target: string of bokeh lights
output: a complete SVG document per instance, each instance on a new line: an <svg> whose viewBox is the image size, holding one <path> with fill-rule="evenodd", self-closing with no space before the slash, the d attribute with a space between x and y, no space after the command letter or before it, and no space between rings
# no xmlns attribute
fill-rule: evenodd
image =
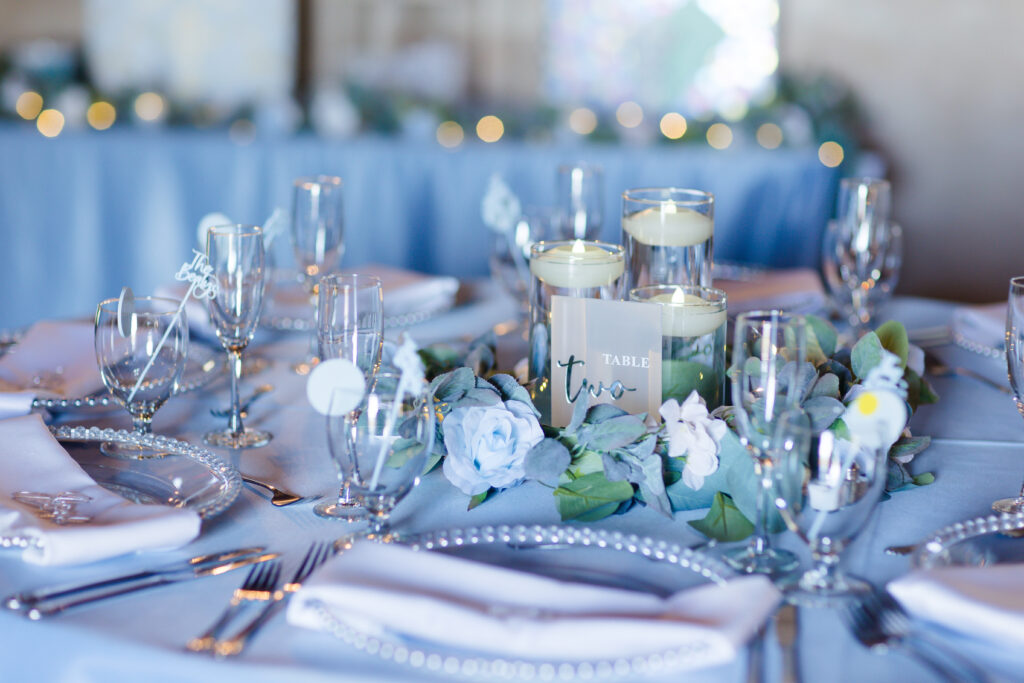
<svg viewBox="0 0 1024 683"><path fill-rule="evenodd" d="M64 114L55 108L44 108L44 98L37 92L29 90L22 93L16 101L16 112L23 119L34 122L39 133L48 138L54 138L61 134L66 124ZM167 111L167 103L163 96L154 92L144 92L135 97L132 106L135 117L143 123L156 123L163 119ZM118 113L114 104L103 100L92 102L86 112L86 121L93 130L102 131L110 129L118 119ZM597 113L588 107L580 107L570 111L565 120L568 129L581 137L587 137L597 130L599 121ZM446 149L455 149L466 143L467 136L463 125L456 120L444 120L437 126L435 136L437 143ZM691 129L686 117L677 112L666 112L658 119L658 130L668 141L681 141ZM498 115L489 114L481 117L475 123L474 131L477 139L488 144L499 142L505 136L505 124ZM726 122L717 122L710 125L704 133L706 144L715 150L726 150L734 144L734 129ZM620 103L615 112L616 123L624 129L634 129L642 124L646 116L643 107L633 100ZM771 122L764 122L756 129L755 138L759 146L767 150L779 149L785 141L781 126ZM826 140L818 146L818 159L826 167L838 167L846 155L843 147L838 141ZM252 142L255 127L247 118L235 119L229 128L230 137L240 144Z"/></svg>

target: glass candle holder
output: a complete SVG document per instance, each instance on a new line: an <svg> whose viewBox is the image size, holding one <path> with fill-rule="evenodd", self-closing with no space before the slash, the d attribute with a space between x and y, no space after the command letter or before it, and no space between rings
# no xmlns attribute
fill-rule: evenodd
<svg viewBox="0 0 1024 683"><path fill-rule="evenodd" d="M624 251L622 246L593 241L573 240L569 241L539 242L531 246L530 267L531 274L529 374L534 402L542 416L542 422L550 424L550 394L551 309L553 296L615 300L621 299L624 292L624 274L625 268Z"/></svg>
<svg viewBox="0 0 1024 683"><path fill-rule="evenodd" d="M710 411L724 403L727 308L727 297L725 292L719 289L695 286L650 285L632 289L630 293L630 301L659 304L662 312L662 401L673 398L682 403L695 389L705 402Z"/></svg>
<svg viewBox="0 0 1024 683"><path fill-rule="evenodd" d="M622 235L626 258L630 287L666 284L711 287L713 258L714 198L712 194L699 190L668 188L641 188L627 190L623 195Z"/></svg>

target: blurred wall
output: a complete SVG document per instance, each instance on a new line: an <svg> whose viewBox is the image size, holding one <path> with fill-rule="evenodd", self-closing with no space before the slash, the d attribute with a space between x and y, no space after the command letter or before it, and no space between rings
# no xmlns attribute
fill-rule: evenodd
<svg viewBox="0 0 1024 683"><path fill-rule="evenodd" d="M80 39L82 9L80 0L0 0L0 49L21 40L39 38L51 38L78 43Z"/></svg>

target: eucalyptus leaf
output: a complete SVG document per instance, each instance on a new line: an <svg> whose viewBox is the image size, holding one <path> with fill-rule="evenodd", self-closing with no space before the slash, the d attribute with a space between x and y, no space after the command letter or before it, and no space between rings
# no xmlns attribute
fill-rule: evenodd
<svg viewBox="0 0 1024 683"><path fill-rule="evenodd" d="M580 427L577 433L580 444L589 449L600 451L607 451L625 447L643 436L646 432L646 425L638 417L630 415L623 415L595 424L585 424Z"/></svg>
<svg viewBox="0 0 1024 683"><path fill-rule="evenodd" d="M834 354L838 340L837 330L828 321L813 315L805 315L807 336L807 357L814 365L819 365Z"/></svg>
<svg viewBox="0 0 1024 683"><path fill-rule="evenodd" d="M614 453L604 451L601 455L604 474L609 481L627 481L633 483L638 483L644 478L644 473L639 463L634 459L630 457L623 457Z"/></svg>
<svg viewBox="0 0 1024 683"><path fill-rule="evenodd" d="M845 408L842 402L829 396L814 396L805 401L801 407L810 419L812 431L819 433L829 428L837 418L844 414Z"/></svg>
<svg viewBox="0 0 1024 683"><path fill-rule="evenodd" d="M709 512L703 519L690 521L689 525L706 536L724 542L731 542L743 540L751 535L754 530L754 525L743 515L730 498L719 491L715 495Z"/></svg>
<svg viewBox="0 0 1024 683"><path fill-rule="evenodd" d="M536 417L540 417L540 412L536 409L526 388L519 384L517 380L510 375L501 373L493 375L489 379L490 383L496 387L505 401L513 400L522 402L530 407Z"/></svg>
<svg viewBox="0 0 1024 683"><path fill-rule="evenodd" d="M907 364L909 349L909 341L907 332L903 324L897 321L890 320L878 327L875 332L877 335L883 348L896 355L900 358L901 367L905 368Z"/></svg>
<svg viewBox="0 0 1024 683"><path fill-rule="evenodd" d="M874 332L867 332L854 346L851 352L851 368L855 376L860 379L865 378L869 372L881 362L883 348L878 335Z"/></svg>
<svg viewBox="0 0 1024 683"><path fill-rule="evenodd" d="M580 394L573 404L573 411L569 422L563 432L568 435L575 435L580 427L583 423L587 413L587 399L585 394Z"/></svg>
<svg viewBox="0 0 1024 683"><path fill-rule="evenodd" d="M454 402L457 407L484 406L483 407L501 405L501 397L497 391L492 388L474 388L467 391L463 397Z"/></svg>
<svg viewBox="0 0 1024 683"><path fill-rule="evenodd" d="M818 377L810 391L809 397L824 396L837 399L838 400L842 394L840 392L840 381L838 376L830 372L828 372Z"/></svg>
<svg viewBox="0 0 1024 683"><path fill-rule="evenodd" d="M934 482L935 478L934 474L930 472L927 472L913 477L913 483L918 486L923 486L928 485Z"/></svg>
<svg viewBox="0 0 1024 683"><path fill-rule="evenodd" d="M902 437L895 442L889 449L888 456L903 463L907 463L916 455L927 449L931 443L931 437L927 436L920 436L916 437Z"/></svg>
<svg viewBox="0 0 1024 683"><path fill-rule="evenodd" d="M579 454L574 456L569 469L573 478L578 478L593 473L599 473L603 471L603 464L602 453L595 451L583 449ZM561 478L559 483L564 483Z"/></svg>
<svg viewBox="0 0 1024 683"><path fill-rule="evenodd" d="M483 503L496 489L490 488L482 493L481 493L471 497L468 505L467 510L471 510Z"/></svg>
<svg viewBox="0 0 1024 683"><path fill-rule="evenodd" d="M708 405L713 405L722 403L723 384L712 368L703 363L687 360L664 359L662 363L662 398L674 398L681 404L695 389Z"/></svg>
<svg viewBox="0 0 1024 683"><path fill-rule="evenodd" d="M654 451L657 444L657 437L652 434L638 442L628 445L624 449L633 455L637 459L642 460L651 455Z"/></svg>
<svg viewBox="0 0 1024 683"><path fill-rule="evenodd" d="M645 475L643 480L639 485L645 503L651 508L669 518L672 518L672 507L665 488L663 470L663 462L660 455L653 453L642 460L642 469Z"/></svg>
<svg viewBox="0 0 1024 683"><path fill-rule="evenodd" d="M464 362L466 366L472 369L477 375L484 375L494 368L495 364L495 355L494 350L483 344L471 348L467 354Z"/></svg>
<svg viewBox="0 0 1024 683"><path fill-rule="evenodd" d="M606 506L614 506L607 514L612 513L622 501L632 498L634 491L632 485L625 481L611 482L601 472L594 472L566 483L555 489L554 494L558 503L559 513L563 521L580 518L587 513Z"/></svg>
<svg viewBox="0 0 1024 683"><path fill-rule="evenodd" d="M462 398L466 392L475 387L475 377L473 371L467 367L461 367L437 377L431 382L431 389L436 400L447 403L453 403Z"/></svg>
<svg viewBox="0 0 1024 683"><path fill-rule="evenodd" d="M524 470L527 478L533 479L550 486L558 486L560 475L571 465L571 454L565 446L555 439L545 438L528 451L524 459Z"/></svg>
<svg viewBox="0 0 1024 683"><path fill-rule="evenodd" d="M613 418L630 414L621 408L609 403L598 403L588 409L585 420L588 424L597 424Z"/></svg>

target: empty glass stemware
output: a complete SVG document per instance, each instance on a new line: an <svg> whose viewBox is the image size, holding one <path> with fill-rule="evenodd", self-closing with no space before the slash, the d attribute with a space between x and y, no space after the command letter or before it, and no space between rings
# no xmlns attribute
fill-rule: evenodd
<svg viewBox="0 0 1024 683"><path fill-rule="evenodd" d="M754 459L755 472L759 482L754 535L748 545L728 551L723 557L735 568L748 573L774 574L786 572L798 566L797 558L791 552L771 548L767 534L767 515L773 502L773 454L771 443L778 418L798 406L800 398L792 388L799 383L793 381L806 355L806 331L803 317L772 310L740 314L735 322L732 367L729 372L732 378L732 397L741 440Z"/></svg>
<svg viewBox="0 0 1024 683"><path fill-rule="evenodd" d="M339 469L341 480L347 483L353 500L368 511L369 537L386 541L391 539L390 518L393 509L418 481L434 442L435 430L433 399L427 384L422 381L399 399L397 394L400 378L398 374L381 372L372 380L358 410L337 415L329 409L327 424L329 450Z"/></svg>
<svg viewBox="0 0 1024 683"><path fill-rule="evenodd" d="M558 204L561 211L561 220L560 233L556 239L573 239L596 240L600 237L603 219L603 169L597 165L582 163L560 165L557 171L557 182Z"/></svg>
<svg viewBox="0 0 1024 683"><path fill-rule="evenodd" d="M1013 277L1009 282L1008 303L1006 323L1006 348L1005 352L1010 385L1012 389L1015 403L1020 414L1024 417L1024 276ZM1024 509L1024 484L1016 498L1001 499L994 502L992 507L999 512L1019 512Z"/></svg>
<svg viewBox="0 0 1024 683"><path fill-rule="evenodd" d="M343 235L344 228L341 178L333 176L314 176L297 178L293 184L293 195L291 229L295 258L309 296L314 316L316 315L317 299L317 289L319 278L337 268L344 250ZM306 359L295 365L293 369L300 374L307 374L316 363L317 338L315 323L309 353Z"/></svg>
<svg viewBox="0 0 1024 683"><path fill-rule="evenodd" d="M827 285L832 289L839 311L847 315L849 323L857 335L866 329L872 318L875 306L886 298L894 286L902 256L901 229L890 221L891 187L887 180L869 178L845 178L840 181L837 216L829 225L823 240L823 268ZM838 288L845 290L841 295Z"/></svg>
<svg viewBox="0 0 1024 683"><path fill-rule="evenodd" d="M211 227L207 235L207 257L219 286L216 296L209 301L211 320L218 338L228 354L231 404L228 429L219 431L212 431L204 435L204 439L209 445L228 448L248 448L266 445L273 438L269 432L249 429L243 425L239 401L238 385L242 370L242 353L253 337L262 308L265 274L262 232L258 226L232 225Z"/></svg>
<svg viewBox="0 0 1024 683"><path fill-rule="evenodd" d="M787 598L794 603L826 605L872 589L870 584L850 576L839 568L840 554L866 523L883 492L887 475L885 448L867 448L836 437L833 432L825 431L817 434L812 430L808 417L796 409L781 417L776 428L773 446L775 454L775 503L788 528L799 536L810 548L815 566L803 574L787 592Z"/></svg>
<svg viewBox="0 0 1024 683"><path fill-rule="evenodd" d="M186 363L189 338L187 323L183 309L180 319L176 318L180 302L172 299L152 297L137 298L127 326L129 333L123 336L119 323L119 299L107 299L98 305L94 322L94 345L103 383L114 397L131 413L134 431L138 434L150 434L153 414L176 390ZM108 442L101 445L101 450L107 455L129 458L150 458L165 455L163 451L132 444Z"/></svg>
<svg viewBox="0 0 1024 683"><path fill-rule="evenodd" d="M381 281L376 277L362 274L327 275L320 280L318 299L318 327L319 355L322 360L341 358L353 362L362 372L368 383L372 381L380 365L383 336L382 331L383 314ZM352 499L349 480L343 478L340 493L336 500L323 502L314 507L314 512L319 516L350 521L365 517L366 511Z"/></svg>

